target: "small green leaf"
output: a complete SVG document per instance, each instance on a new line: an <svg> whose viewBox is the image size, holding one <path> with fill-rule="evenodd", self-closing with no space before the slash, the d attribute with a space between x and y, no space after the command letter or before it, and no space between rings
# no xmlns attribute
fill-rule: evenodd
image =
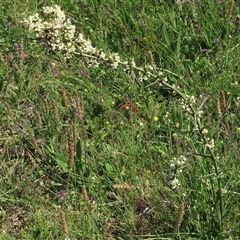
<svg viewBox="0 0 240 240"><path fill-rule="evenodd" d="M78 160L81 160L82 156L82 152L81 141L79 138L76 145L76 156Z"/></svg>
<svg viewBox="0 0 240 240"><path fill-rule="evenodd" d="M76 145L76 158L75 163L76 169L76 173L79 174L83 173L84 169L84 167L82 161L82 152L81 139L79 138Z"/></svg>
<svg viewBox="0 0 240 240"><path fill-rule="evenodd" d="M49 145L48 150L51 154L54 159L57 163L59 167L64 171L62 172L68 172L68 160L59 150L57 145L54 140L50 140L50 147Z"/></svg>
<svg viewBox="0 0 240 240"><path fill-rule="evenodd" d="M105 163L105 167L108 172L112 172L113 170L113 168L111 164L107 163Z"/></svg>

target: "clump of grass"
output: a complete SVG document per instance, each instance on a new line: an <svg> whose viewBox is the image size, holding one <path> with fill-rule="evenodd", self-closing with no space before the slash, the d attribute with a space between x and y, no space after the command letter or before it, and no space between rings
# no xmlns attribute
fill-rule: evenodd
<svg viewBox="0 0 240 240"><path fill-rule="evenodd" d="M8 30L17 38L15 48L7 35L9 50L2 51L1 62L4 66L0 70L10 81L2 77L0 88L3 100L2 125L0 132L5 142L0 144L2 159L2 175L6 176L2 182L2 192L10 194L9 198L2 197L4 215L2 221L7 224L6 216L11 217L11 203L23 202L31 213L31 218L35 220L32 227L28 222L25 211L17 211L18 219L23 218L17 229L3 233L4 237L49 238L69 237L74 238L156 238L173 237L205 239L210 238L218 239L238 236L238 180L239 152L237 147L239 136L238 85L232 83L237 77L237 63L236 33L234 13L239 9L233 1L224 4L224 9L211 1L199 3L178 2L171 4L114 2L113 6L92 1L91 3L76 3L76 10L64 2L68 15L57 5L46 7L23 20L11 19L15 26ZM65 207L60 211L62 231L48 223L59 221L54 205ZM16 34L22 23L29 29ZM211 11L211 16L203 9L207 6ZM45 215L51 215L48 222L43 219ZM81 23L77 17L80 13ZM66 223L65 214L69 217ZM100 31L94 31L98 26ZM50 206L46 211L44 206ZM49 225L52 231L47 231Z"/></svg>

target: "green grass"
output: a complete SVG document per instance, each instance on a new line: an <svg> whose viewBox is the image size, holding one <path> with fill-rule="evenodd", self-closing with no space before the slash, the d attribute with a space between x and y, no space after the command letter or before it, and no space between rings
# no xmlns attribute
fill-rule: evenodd
<svg viewBox="0 0 240 240"><path fill-rule="evenodd" d="M236 1L216 1L212 0L192 1L78 1L74 0L30 1L6 1L0 6L0 165L0 218L1 226L0 239L113 239L238 239L240 214L239 160L240 109L239 86L240 34L239 14L240 4ZM50 51L48 46L41 45L34 34L20 23L26 17L42 10L42 6L58 4L79 31L97 47L107 53L117 52L124 61L134 59L136 67L127 72L123 64L113 70L106 61L95 67L89 67L89 58L75 54L67 63L61 53ZM146 72L145 66L154 64L164 73L158 78L154 68L147 80L140 81L140 72ZM74 164L71 159L70 148L74 153ZM174 176L179 182L174 188ZM195 100L191 101L189 96L194 96Z"/></svg>

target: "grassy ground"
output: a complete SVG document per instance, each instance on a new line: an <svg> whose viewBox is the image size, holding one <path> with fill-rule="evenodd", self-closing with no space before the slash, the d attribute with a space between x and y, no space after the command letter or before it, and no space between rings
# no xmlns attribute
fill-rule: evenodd
<svg viewBox="0 0 240 240"><path fill-rule="evenodd" d="M240 154L239 148L240 120L239 104L240 16L240 4L236 1L195 0L189 1L97 1L57 0L47 1L7 0L1 4L0 13L0 167L0 218L1 226L0 239L179 239L238 239L240 234L239 182ZM91 67L93 56L73 53L70 59L65 60L65 53L51 49L45 35L40 39L23 24L23 19L37 12L41 15L42 7L58 4L80 33L90 40L93 46L105 53L118 53L122 61L129 61L112 68L113 62L101 60L95 53L97 66Z"/></svg>

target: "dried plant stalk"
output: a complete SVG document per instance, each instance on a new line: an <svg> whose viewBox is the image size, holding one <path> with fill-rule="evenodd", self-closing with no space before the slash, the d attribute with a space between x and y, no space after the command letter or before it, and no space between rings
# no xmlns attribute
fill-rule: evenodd
<svg viewBox="0 0 240 240"><path fill-rule="evenodd" d="M229 19L233 18L232 17L233 10L235 2L234 0L231 0L231 3L229 13Z"/></svg>
<svg viewBox="0 0 240 240"><path fill-rule="evenodd" d="M41 129L42 127L42 125L41 116L39 112L40 111L36 111L35 113L37 118L38 125Z"/></svg>
<svg viewBox="0 0 240 240"><path fill-rule="evenodd" d="M91 202L90 200L85 186L82 186L82 192L83 198L85 201L88 207L89 212L92 213Z"/></svg>
<svg viewBox="0 0 240 240"><path fill-rule="evenodd" d="M68 98L66 92L64 88L61 88L60 92L63 100L63 104L65 108L68 108Z"/></svg>
<svg viewBox="0 0 240 240"><path fill-rule="evenodd" d="M177 220L176 225L176 230L179 228L183 220L184 210L185 210L185 206L183 202L182 201L179 205L178 210Z"/></svg>
<svg viewBox="0 0 240 240"><path fill-rule="evenodd" d="M134 190L135 188L136 187L127 183L122 183L124 184L114 184L113 187L114 189L129 190Z"/></svg>
<svg viewBox="0 0 240 240"><path fill-rule="evenodd" d="M221 119L222 115L220 103L220 101L218 98L216 101L216 107L219 119L220 117Z"/></svg>
<svg viewBox="0 0 240 240"><path fill-rule="evenodd" d="M44 99L45 108L47 111L48 113L49 111L49 105L47 99Z"/></svg>
<svg viewBox="0 0 240 240"><path fill-rule="evenodd" d="M73 167L74 161L75 152L74 149L74 145L72 141L70 139L68 142L68 150L69 154L68 163L68 171L71 172Z"/></svg>
<svg viewBox="0 0 240 240"><path fill-rule="evenodd" d="M72 139L74 143L76 142L77 134L76 124L73 120L71 126L72 124Z"/></svg>
<svg viewBox="0 0 240 240"><path fill-rule="evenodd" d="M156 68L156 64L152 53L151 51L148 51L148 54L151 65L153 68Z"/></svg>
<svg viewBox="0 0 240 240"><path fill-rule="evenodd" d="M58 109L56 102L53 98L52 101L52 105L54 116L56 120L59 120L59 116Z"/></svg>
<svg viewBox="0 0 240 240"><path fill-rule="evenodd" d="M36 150L38 153L38 154L42 156L43 152L42 154L42 151L39 146L37 142L33 137L32 140L32 141Z"/></svg>
<svg viewBox="0 0 240 240"><path fill-rule="evenodd" d="M99 21L99 32L102 39L104 38L103 28L102 19L100 16Z"/></svg>
<svg viewBox="0 0 240 240"><path fill-rule="evenodd" d="M62 229L65 235L68 235L69 234L67 222L65 216L65 215L62 209L59 209L59 214L60 216Z"/></svg>
<svg viewBox="0 0 240 240"><path fill-rule="evenodd" d="M84 111L84 107L83 96L79 96L81 97L71 98L71 103L74 110L75 115L78 116L78 117L81 121L82 123L83 119Z"/></svg>
<svg viewBox="0 0 240 240"><path fill-rule="evenodd" d="M227 112L227 108L226 97L225 92L222 90L221 89L220 96L220 103L221 111L223 115L224 116L225 116Z"/></svg>
<svg viewBox="0 0 240 240"><path fill-rule="evenodd" d="M33 157L28 150L25 154L27 157L31 162L34 167L36 166L36 163Z"/></svg>

